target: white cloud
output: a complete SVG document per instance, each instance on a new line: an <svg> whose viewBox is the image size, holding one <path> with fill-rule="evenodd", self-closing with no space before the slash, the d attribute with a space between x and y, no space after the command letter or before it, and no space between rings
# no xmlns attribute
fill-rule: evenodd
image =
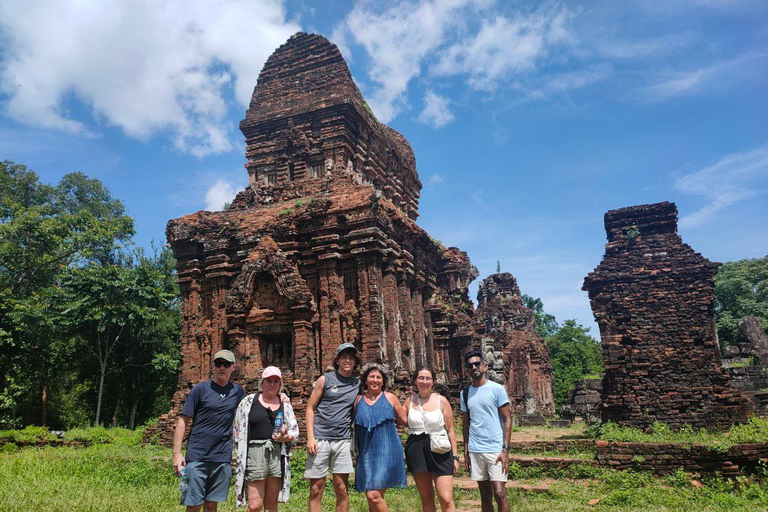
<svg viewBox="0 0 768 512"><path fill-rule="evenodd" d="M675 72L672 77L661 81L649 87L647 91L653 100L663 100L673 97L705 92L722 87L731 87L739 81L750 82L760 81L764 82L768 80L768 74L765 70L768 66L768 53L748 53L735 58L697 69L683 72Z"/></svg>
<svg viewBox="0 0 768 512"><path fill-rule="evenodd" d="M721 210L736 203L758 195L764 191L754 189L754 181L760 176L768 176L768 144L749 151L727 155L713 165L677 178L674 183L674 187L682 192L704 196L709 202L699 210L680 219L680 227L692 227L700 225Z"/></svg>
<svg viewBox="0 0 768 512"><path fill-rule="evenodd" d="M596 64L583 69L579 69L574 71L561 73L550 78L540 87L531 89L529 93L532 97L546 97L564 93L585 87L605 79L613 73L612 67L608 64Z"/></svg>
<svg viewBox="0 0 768 512"><path fill-rule="evenodd" d="M659 35L649 39L637 40L605 39L607 40L598 41L597 48L600 54L617 59L634 59L669 53L680 49L693 43L696 39L693 33L687 32L685 33L679 33Z"/></svg>
<svg viewBox="0 0 768 512"><path fill-rule="evenodd" d="M442 174L438 173L434 173L429 177L428 181L428 185L432 187L442 184L444 181L444 177Z"/></svg>
<svg viewBox="0 0 768 512"><path fill-rule="evenodd" d="M449 123L454 120L454 116L450 108L450 100L442 96L436 94L430 90L425 95L425 106L418 118L420 122L426 124L435 128L439 128Z"/></svg>
<svg viewBox="0 0 768 512"><path fill-rule="evenodd" d="M492 19L482 20L481 26L477 33L461 39L447 49L432 68L433 73L444 76L453 75L467 75L469 83L475 89L486 91L496 90L500 82L515 74L521 74L533 71L548 57L555 45L575 42L567 27L571 14L565 10L541 9L531 14L518 14L512 17L498 16Z"/></svg>
<svg viewBox="0 0 768 512"><path fill-rule="evenodd" d="M128 136L145 139L160 133L169 134L176 150L200 156L232 149L230 134L234 128L226 119L230 105L226 98L233 94L240 108L247 106L259 71L271 52L300 27L285 20L283 0L255 0L248 2L231 2L223 0L200 0L192 3L182 0L103 0L85 3L77 0L0 0L3 61L0 68L0 92L9 96L4 105L7 114L21 123L92 136L101 124L120 127ZM74 97L89 109L88 115L66 111Z"/></svg>
<svg viewBox="0 0 768 512"><path fill-rule="evenodd" d="M368 72L370 79L375 85L371 93L366 95L370 105L380 120L389 122L409 106L406 95L409 84L427 68L434 74L442 76L466 76L471 86L479 90L493 90L515 73L530 72L545 61L555 45L574 42L568 27L571 15L567 9L549 4L531 13L519 12L506 18L490 9L496 3L491 0L420 0L378 4L361 0L344 21L335 29L333 38L349 59L354 44L362 46L370 62ZM424 122L431 124L447 118L443 115ZM505 10L517 9L502 5Z"/></svg>
<svg viewBox="0 0 768 512"><path fill-rule="evenodd" d="M205 210L210 211L217 211L222 210L225 204L232 201L238 191L234 185L224 180L217 180L214 184L209 187L205 194Z"/></svg>
<svg viewBox="0 0 768 512"><path fill-rule="evenodd" d="M443 43L446 32L458 22L457 11L473 2L469 0L424 0L417 2L398 2L387 5L383 10L369 2L359 2L348 16L334 31L334 39L345 48L345 55L350 55L347 44L350 37L355 43L363 46L372 61L368 76L379 86L367 99L377 117L385 123L390 121L407 106L405 92L410 81L421 73L422 61Z"/></svg>

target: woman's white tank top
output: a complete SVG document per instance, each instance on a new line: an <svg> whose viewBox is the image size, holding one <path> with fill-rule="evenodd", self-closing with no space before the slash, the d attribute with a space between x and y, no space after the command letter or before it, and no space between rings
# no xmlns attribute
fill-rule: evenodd
<svg viewBox="0 0 768 512"><path fill-rule="evenodd" d="M408 416L409 434L416 435L427 433L432 433L441 432L445 426L444 417L440 405L440 401L443 397L438 394L438 405L436 409L432 411L419 411L420 400L418 396L414 395L411 400L411 406L408 412ZM426 429L425 426L425 419L426 421Z"/></svg>

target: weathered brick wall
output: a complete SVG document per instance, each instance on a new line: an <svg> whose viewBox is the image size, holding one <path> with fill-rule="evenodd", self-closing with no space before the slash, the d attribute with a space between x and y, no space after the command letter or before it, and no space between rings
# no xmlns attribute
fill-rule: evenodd
<svg viewBox="0 0 768 512"><path fill-rule="evenodd" d="M479 284L478 305L475 315L475 328L479 344L482 348L489 366L488 377L504 385L511 400L513 412L518 415L554 415L554 379L547 344L536 332L534 313L523 305L519 288L514 277L508 273L497 273L489 276Z"/></svg>
<svg viewBox="0 0 768 512"><path fill-rule="evenodd" d="M718 473L726 477L738 476L743 471L753 469L762 458L768 460L768 443L736 445L726 452L717 451L702 445L629 443L598 441L596 445L598 464L619 470L629 469L648 470L660 475L672 473L681 468L687 472L713 476Z"/></svg>
<svg viewBox="0 0 768 512"><path fill-rule="evenodd" d="M583 289L588 291L594 315L600 329L605 368L602 395L602 420L645 429L657 420L676 427L684 425L699 427L728 424L744 421L751 413L752 403L731 386L728 373L721 367L714 320L714 276L719 264L711 262L682 242L677 232L677 209L673 203L660 203L626 208L606 212L605 225L608 238L605 255L599 266L585 278Z"/></svg>

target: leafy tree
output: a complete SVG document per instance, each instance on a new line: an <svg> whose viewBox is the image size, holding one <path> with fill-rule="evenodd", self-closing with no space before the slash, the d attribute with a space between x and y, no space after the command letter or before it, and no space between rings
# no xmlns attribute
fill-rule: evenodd
<svg viewBox="0 0 768 512"><path fill-rule="evenodd" d="M716 319L719 341L723 347L748 341L738 328L738 322L747 316L755 316L763 328L768 330L768 255L760 259L747 259L725 263L719 270L715 279L716 288L715 293L716 301L715 305Z"/></svg>
<svg viewBox="0 0 768 512"><path fill-rule="evenodd" d="M123 203L111 197L107 189L97 180L90 179L80 173L67 174L56 186L41 183L37 174L20 164L7 161L0 163L0 369L0 423L14 422L20 401L32 394L40 397L42 422L46 421L46 403L49 380L67 343L46 316L51 295L46 292L70 266L89 260L108 261L117 243L128 241L133 233L133 220L125 214Z"/></svg>
<svg viewBox="0 0 768 512"><path fill-rule="evenodd" d="M544 338L547 343L554 374L554 390L556 406L563 405L574 382L588 376L598 374L603 371L603 362L600 342L589 334L589 328L584 327L572 319L566 320L561 327L553 315L545 312L542 300L525 294L521 297L525 307L531 309L536 317L536 325L537 333Z"/></svg>
<svg viewBox="0 0 768 512"><path fill-rule="evenodd" d="M140 342L141 335L154 331L156 322L161 320L161 313L175 296L166 290L163 276L150 265L141 263L135 266L89 264L81 268L73 268L63 277L58 306L61 311L58 315L62 328L75 337L89 350L97 362L99 371L95 423L101 424L103 395L107 374L127 368L144 364L151 365L152 361L143 362L138 352L146 352L147 347L138 347L134 350L124 350L129 342ZM115 358L121 350L130 357L115 366ZM137 389L139 381L134 381Z"/></svg>
<svg viewBox="0 0 768 512"><path fill-rule="evenodd" d="M603 362L600 342L588 334L589 328L584 327L573 320L566 320L559 330L546 338L549 349L555 380L554 387L555 401L558 407L566 401L568 391L573 387L574 382L587 376L601 373L603 369Z"/></svg>
<svg viewBox="0 0 768 512"><path fill-rule="evenodd" d="M524 293L521 297L523 305L534 312L536 319L536 325L537 333L546 339L549 336L557 332L560 328L554 316L545 312L543 309L543 302L538 298L534 298Z"/></svg>

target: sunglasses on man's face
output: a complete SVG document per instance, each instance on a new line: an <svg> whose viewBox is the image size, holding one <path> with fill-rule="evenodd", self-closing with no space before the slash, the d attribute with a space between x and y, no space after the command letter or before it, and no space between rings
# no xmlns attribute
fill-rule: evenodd
<svg viewBox="0 0 768 512"><path fill-rule="evenodd" d="M467 367L473 368L482 366L483 363L481 362L468 362L467 365Z"/></svg>
<svg viewBox="0 0 768 512"><path fill-rule="evenodd" d="M225 368L229 368L231 367L233 363L226 361L221 360L217 360L215 361L214 362L214 366L218 368L223 366Z"/></svg>

